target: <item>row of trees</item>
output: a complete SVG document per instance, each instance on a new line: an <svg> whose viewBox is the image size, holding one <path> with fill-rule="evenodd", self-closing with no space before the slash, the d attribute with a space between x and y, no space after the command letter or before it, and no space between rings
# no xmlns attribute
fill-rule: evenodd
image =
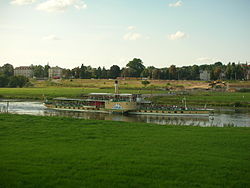
<svg viewBox="0 0 250 188"><path fill-rule="evenodd" d="M225 65L220 62L215 63L210 65L198 65L178 67L174 65L164 68L157 68L153 66L145 67L141 59L135 58L133 60L128 62L125 68L121 68L117 65L114 65L107 69L104 67L93 68L90 66L84 66L83 63L80 67L76 67L72 69L63 69L63 78L72 79L70 78L85 79L94 78L101 79L110 78L114 79L118 77L145 77L151 79L176 80L200 80L200 72L206 70L210 73L211 80L223 79L232 80L241 80L246 79L249 69L249 65L245 64L241 64L229 63ZM31 65L33 72L35 78L41 78L48 77L48 71L50 67L49 65L42 66L40 65ZM0 75L7 77L14 76L14 70L13 66L9 64L6 64L2 67L0 67Z"/></svg>
<svg viewBox="0 0 250 188"><path fill-rule="evenodd" d="M81 67L77 67L71 70L69 69L64 69L63 74L65 78L79 78L83 79L92 78L106 78L129 77L145 77L151 79L176 80L200 80L200 72L206 70L210 73L211 80L223 79L232 80L241 80L246 79L248 71L250 70L248 64L241 64L229 63L225 65L220 62L215 63L210 65L202 65L198 66L198 65L178 67L177 68L174 64L167 68L157 68L153 66L145 67L141 59L135 58L127 64L125 68L121 68L117 65L110 66L110 69L105 69L105 67L92 68L91 66L87 66L81 65Z"/></svg>

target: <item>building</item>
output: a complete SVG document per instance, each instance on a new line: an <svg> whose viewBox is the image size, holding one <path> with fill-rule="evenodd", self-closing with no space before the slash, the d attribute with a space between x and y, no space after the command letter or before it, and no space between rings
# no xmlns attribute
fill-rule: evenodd
<svg viewBox="0 0 250 188"><path fill-rule="evenodd" d="M14 75L17 76L24 76L28 78L32 78L34 74L34 73L31 67L29 66L19 66L21 67L16 67L14 70Z"/></svg>
<svg viewBox="0 0 250 188"><path fill-rule="evenodd" d="M246 80L250 80L250 70L247 70L246 73Z"/></svg>
<svg viewBox="0 0 250 188"><path fill-rule="evenodd" d="M210 72L209 72L206 70L202 71L200 73L200 80L206 81L210 81Z"/></svg>
<svg viewBox="0 0 250 188"><path fill-rule="evenodd" d="M56 79L58 79L62 78L62 68L61 68L57 66L55 67L53 67L49 68L48 73L49 71L49 78Z"/></svg>

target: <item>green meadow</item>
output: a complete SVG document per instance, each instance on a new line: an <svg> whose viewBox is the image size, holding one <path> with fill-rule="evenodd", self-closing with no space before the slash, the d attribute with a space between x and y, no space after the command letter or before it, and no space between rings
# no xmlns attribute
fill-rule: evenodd
<svg viewBox="0 0 250 188"><path fill-rule="evenodd" d="M237 107L250 108L250 92L231 92L205 91L187 90L192 88L207 88L209 83L202 81L184 81L154 80L150 80L150 84L147 86L143 86L140 80L119 80L120 93L162 94L175 93L177 94L163 96L151 97L148 99L153 101L154 103L170 105L183 105L181 100L185 97L189 106L204 106L206 103L208 107ZM56 97L81 98L84 95L90 93L114 93L114 80L102 79L75 79L71 80L67 79L63 80L45 81L38 81L32 80L32 87L26 88L0 88L0 98L11 99L41 100L44 100L44 96L48 99L52 99ZM229 83L233 86L249 88L250 82L246 81L244 82ZM164 88L175 88L177 91L172 91L164 90ZM190 92L177 92L180 87L185 91L185 89Z"/></svg>
<svg viewBox="0 0 250 188"><path fill-rule="evenodd" d="M250 187L250 128L228 127L221 128L215 127L169 126L151 124L105 121L73 119L71 118L0 114L0 187L117 187L242 187Z"/></svg>
<svg viewBox="0 0 250 188"><path fill-rule="evenodd" d="M172 95L160 97L153 97L151 100L159 104L170 104L183 105L182 102L183 98L186 98L187 104L193 106L204 106L205 104L210 107L220 106L223 107L245 107L250 108L250 92L245 92L247 93L241 92L213 92L209 91L211 92L196 92L185 95Z"/></svg>
<svg viewBox="0 0 250 188"><path fill-rule="evenodd" d="M220 106L223 107L245 107L250 108L250 93L236 92L228 93L230 92L195 92L185 95L178 94L174 95L170 95L159 97L159 96L151 98L150 96L149 100L159 104L174 105L183 105L181 100L185 97L188 105L193 106L204 106L206 103L208 107ZM70 87L49 87L45 88L0 88L0 98L13 99L20 99L43 100L45 95L46 99L51 99L57 97L80 98L85 94L92 93L113 93L115 89L111 88L92 88ZM169 91L153 90L149 90L121 89L120 92L123 93L133 93L152 94L150 93L157 94L165 94Z"/></svg>
<svg viewBox="0 0 250 188"><path fill-rule="evenodd" d="M91 88L71 87L48 87L46 88L0 88L0 98L19 99L28 99L43 100L45 95L46 99L47 98L51 99L57 97L65 97L78 98L85 94L98 92L99 93L114 93L114 89L112 88L101 89L99 88ZM121 89L120 92L123 93L138 93L140 92L136 90L126 89ZM140 93L149 93L152 91L146 90L141 90ZM162 93L162 91L154 91L154 93Z"/></svg>

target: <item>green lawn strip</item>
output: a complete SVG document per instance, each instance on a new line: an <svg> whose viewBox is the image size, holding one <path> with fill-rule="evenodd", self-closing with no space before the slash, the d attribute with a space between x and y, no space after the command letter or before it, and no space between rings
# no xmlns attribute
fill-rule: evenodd
<svg viewBox="0 0 250 188"><path fill-rule="evenodd" d="M92 93L113 93L114 89L112 88L108 89L88 88L71 88L67 87L63 88L59 87L49 87L47 88L0 88L0 98L21 99L43 99L43 96L46 96L47 98L64 97L74 98L78 97L78 98L85 94ZM123 93L149 93L152 91L146 90L133 90L121 89L120 92ZM164 91L155 91L155 93L161 93Z"/></svg>
<svg viewBox="0 0 250 188"><path fill-rule="evenodd" d="M87 120L56 117L40 117L24 115L16 115L0 114L0 187L250 187L250 128L220 128L214 127L208 128L184 126L167 126L150 124Z"/></svg>
<svg viewBox="0 0 250 188"><path fill-rule="evenodd" d="M189 106L203 106L206 104L210 107L216 106L233 107L245 107L250 108L250 93L244 93L236 92L232 93L222 92L202 92L200 93L194 93L187 95L172 95L160 97L154 97L149 99L156 103L160 104L173 105L183 105L181 100L185 97ZM21 99L28 99L43 100L44 96L49 99L57 97L80 98L85 94L92 93L110 93L114 92L113 89L84 88L71 88L67 87L63 88L59 87L50 87L46 88L0 88L0 98ZM129 90L121 89L120 92L123 93L151 93L151 90ZM153 91L154 94L159 93L166 93L166 91Z"/></svg>
<svg viewBox="0 0 250 188"><path fill-rule="evenodd" d="M233 93L213 92L203 92L201 93L196 93L188 95L173 95L158 97L153 97L152 99L155 103L162 104L170 104L170 105L174 104L178 105L182 105L182 101L185 96L188 105L192 106L196 105L203 106L206 104L212 106L228 106L235 107L233 106L240 107L250 107L250 93L243 93L237 92Z"/></svg>

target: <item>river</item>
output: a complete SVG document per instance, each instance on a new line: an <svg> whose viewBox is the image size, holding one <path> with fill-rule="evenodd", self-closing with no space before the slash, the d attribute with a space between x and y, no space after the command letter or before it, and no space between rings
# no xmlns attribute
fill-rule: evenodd
<svg viewBox="0 0 250 188"><path fill-rule="evenodd" d="M114 121L137 122L154 123L163 125L167 124L176 125L185 125L200 126L204 127L213 126L223 127L227 126L242 127L250 127L250 113L248 112L242 113L244 112L236 112L232 110L220 110L220 112L215 112L213 116L165 116L143 115L128 115L110 114L96 113L82 112L64 111L49 109L44 106L42 102L30 102L24 101L26 102L9 102L8 112L15 114L25 114L47 116L62 116L78 118L87 119L110 120ZM0 112L5 112L7 109L7 102L0 102Z"/></svg>

